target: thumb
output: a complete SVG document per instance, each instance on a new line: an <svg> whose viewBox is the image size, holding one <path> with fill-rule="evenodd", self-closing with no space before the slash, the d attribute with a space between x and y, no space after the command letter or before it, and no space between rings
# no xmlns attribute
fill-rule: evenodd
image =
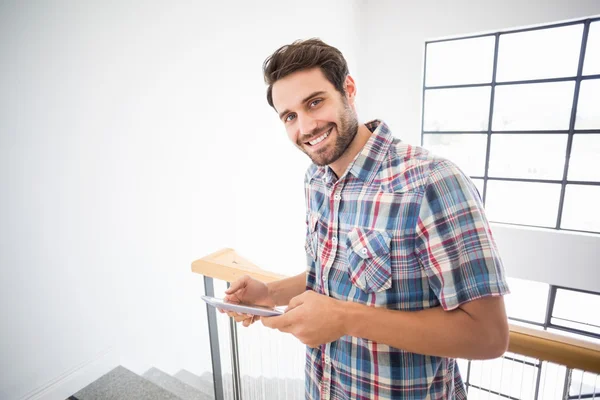
<svg viewBox="0 0 600 400"><path fill-rule="evenodd" d="M250 278L248 275L246 275L242 277L231 283L230 287L224 292L227 294L232 294L241 289L245 288L247 285Z"/></svg>
<svg viewBox="0 0 600 400"><path fill-rule="evenodd" d="M286 313L299 306L303 304L305 300L305 294L306 292L303 293L291 299L285 311Z"/></svg>

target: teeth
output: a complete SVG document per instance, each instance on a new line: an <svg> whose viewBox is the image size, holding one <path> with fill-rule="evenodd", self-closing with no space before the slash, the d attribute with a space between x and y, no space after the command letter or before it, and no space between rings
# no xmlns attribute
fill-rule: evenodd
<svg viewBox="0 0 600 400"><path fill-rule="evenodd" d="M309 141L310 146L311 145L315 145L319 143L329 136L331 129L330 130L324 133L323 135L312 141Z"/></svg>

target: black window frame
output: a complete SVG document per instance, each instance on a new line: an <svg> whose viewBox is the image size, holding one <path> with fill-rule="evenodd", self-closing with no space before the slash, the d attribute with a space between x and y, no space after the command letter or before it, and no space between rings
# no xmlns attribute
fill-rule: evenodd
<svg viewBox="0 0 600 400"><path fill-rule="evenodd" d="M533 27L500 31L494 33L471 35L445 39L425 41L424 67L422 91L421 126L421 147L424 143L424 135L440 135L449 134L456 135L487 134L486 156L483 176L471 176L472 179L483 179L483 193L481 194L484 205L486 205L488 181L506 181L560 184L561 188L556 222L554 227L541 226L526 224L503 222L497 222L508 225L524 226L573 232L600 234L600 231L591 231L565 228L561 228L566 187L568 185L580 185L600 187L600 182L568 180L568 175L573 138L575 134L600 134L600 129L575 129L577 110L581 81L600 79L600 74L583 75L583 70L589 30L591 23L600 21L600 16ZM502 35L549 29L584 24L576 76L496 82L499 42ZM569 128L565 130L496 130L492 130L495 90L497 86L514 85L521 85L537 83L566 82L575 81L575 89L569 123ZM491 149L491 134L497 135L508 134L557 134L568 135L567 141L565 162L562 179L536 179L501 177L490 177L488 172ZM478 38L483 37L495 37L493 61L492 78L490 83L486 83L426 86L427 70L427 48L429 44ZM490 103L487 130L477 131L424 131L425 115L425 95L427 90L444 89L454 89L474 87L487 87L491 87Z"/></svg>

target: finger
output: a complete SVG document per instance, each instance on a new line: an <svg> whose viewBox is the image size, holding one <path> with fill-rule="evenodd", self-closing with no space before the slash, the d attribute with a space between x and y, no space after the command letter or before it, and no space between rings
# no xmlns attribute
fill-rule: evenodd
<svg viewBox="0 0 600 400"><path fill-rule="evenodd" d="M263 325L272 329L282 329L288 327L294 321L285 314L280 316L268 317L261 317L261 321Z"/></svg>
<svg viewBox="0 0 600 400"><path fill-rule="evenodd" d="M241 289L245 288L247 285L250 278L248 275L243 276L237 280L231 283L230 287L224 292L227 294L232 294Z"/></svg>
<svg viewBox="0 0 600 400"><path fill-rule="evenodd" d="M246 315L237 315L239 316L235 316L234 319L237 322L242 322L246 320L251 319L251 317L249 317Z"/></svg>
<svg viewBox="0 0 600 400"><path fill-rule="evenodd" d="M249 317L247 314L244 314L232 311L227 311L227 315L232 318L239 322Z"/></svg>

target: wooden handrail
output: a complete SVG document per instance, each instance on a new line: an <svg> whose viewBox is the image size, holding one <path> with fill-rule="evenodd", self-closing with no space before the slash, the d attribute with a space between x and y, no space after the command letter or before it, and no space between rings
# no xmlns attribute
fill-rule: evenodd
<svg viewBox="0 0 600 400"><path fill-rule="evenodd" d="M573 338L563 335L545 331L533 329L509 323L510 327L510 338L508 351L514 353L589 372L600 374L600 345L589 341ZM248 275L263 282L269 282L285 278L286 276L263 270L249 261L240 256L232 249L224 249L192 262L192 271L212 278L231 282L244 275Z"/></svg>

